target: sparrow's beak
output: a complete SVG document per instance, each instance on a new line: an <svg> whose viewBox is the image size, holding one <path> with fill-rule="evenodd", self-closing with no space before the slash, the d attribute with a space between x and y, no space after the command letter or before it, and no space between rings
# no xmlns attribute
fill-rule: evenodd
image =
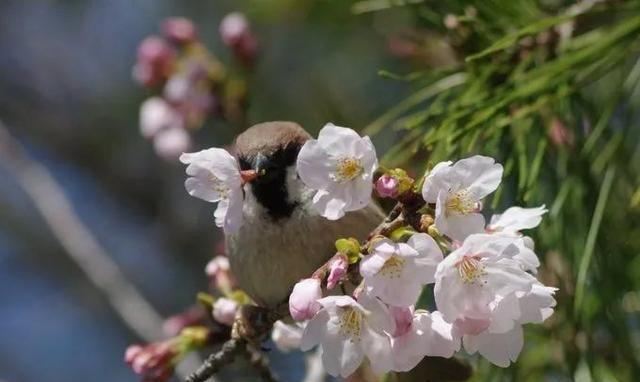
<svg viewBox="0 0 640 382"><path fill-rule="evenodd" d="M242 184L250 183L251 182L258 177L258 173L254 170L244 170L240 172L242 180Z"/></svg>
<svg viewBox="0 0 640 382"><path fill-rule="evenodd" d="M255 157L253 165L253 169L249 170L245 170L241 171L242 179L244 184L255 181L255 182L259 182L261 178L263 178L273 172L273 165L271 161L263 154L260 153Z"/></svg>

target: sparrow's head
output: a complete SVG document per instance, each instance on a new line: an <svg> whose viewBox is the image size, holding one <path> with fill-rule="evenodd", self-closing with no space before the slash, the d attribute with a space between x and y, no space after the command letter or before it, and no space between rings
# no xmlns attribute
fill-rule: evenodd
<svg viewBox="0 0 640 382"><path fill-rule="evenodd" d="M295 176L295 168L297 156L302 146L311 137L298 123L277 121L263 123L255 125L245 131L236 138L235 147L241 170L255 170L258 175L251 183L250 188L255 198L265 209L271 218L276 220L290 216L298 202L289 187L290 178Z"/></svg>

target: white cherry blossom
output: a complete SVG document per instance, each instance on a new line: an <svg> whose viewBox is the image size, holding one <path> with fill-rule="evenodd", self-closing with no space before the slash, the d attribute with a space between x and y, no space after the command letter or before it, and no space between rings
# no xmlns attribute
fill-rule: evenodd
<svg viewBox="0 0 640 382"><path fill-rule="evenodd" d="M502 165L495 163L493 158L477 155L459 161L453 164L449 162L438 163L425 178L422 193L424 200L428 203L436 203L435 225L440 231L455 240L461 241L470 234L483 232L485 221L480 211L482 207L482 199L495 190L500 183L503 171Z"/></svg>
<svg viewBox="0 0 640 382"><path fill-rule="evenodd" d="M318 300L323 307L307 324L301 342L301 348L304 352L319 344L321 348L323 364L327 373L335 377L339 376L346 377L354 373L363 360L365 356L369 359L373 372L379 374L391 370L393 363L390 340L386 333L393 333L395 329L395 323L389 311L383 303L366 293L362 293L357 301L348 296L331 296Z"/></svg>
<svg viewBox="0 0 640 382"><path fill-rule="evenodd" d="M505 309L499 312L494 308L502 299L515 292L529 292L536 279L525 271L520 262L512 257L520 253L512 237L481 234L469 236L462 245L450 254L439 264L436 272L434 293L437 306L446 321L459 324L459 328L466 329L467 333L477 334L491 325L498 325L492 321L501 320L512 321L519 318L519 313Z"/></svg>
<svg viewBox="0 0 640 382"><path fill-rule="evenodd" d="M497 232L517 234L522 230L525 229L535 228L541 223L542 217L548 210L547 210L544 205L534 208L511 207L502 214L494 214L486 228L487 232Z"/></svg>
<svg viewBox="0 0 640 382"><path fill-rule="evenodd" d="M416 233L405 243L396 243L388 239L380 239L372 246L371 253L364 258L360 265L360 272L364 279L368 292L390 305L405 307L415 304L424 286L435 281L434 276L437 265L443 258L442 252L433 238L425 233Z"/></svg>
<svg viewBox="0 0 640 382"><path fill-rule="evenodd" d="M287 324L279 320L274 323L271 335L272 340L281 352L289 352L299 348L304 330L304 324L300 323L292 324Z"/></svg>
<svg viewBox="0 0 640 382"><path fill-rule="evenodd" d="M180 162L187 164L186 173L190 176L185 182L186 191L192 196L211 202L219 202L214 214L216 225L223 228L226 234L236 232L242 222L243 195L241 174L237 161L225 150L218 148L212 148L194 153L185 153L180 156Z"/></svg>
<svg viewBox="0 0 640 382"><path fill-rule="evenodd" d="M356 210L366 207L370 202L373 189L372 180L373 174L378 165L375 149L369 137L361 137L352 129L336 126L330 123L321 129L317 140L310 140L306 142L300 151L297 161L297 172L304 183L309 187L317 191L313 199L313 206L324 217L331 220L336 220L342 217L347 212Z"/></svg>
<svg viewBox="0 0 640 382"><path fill-rule="evenodd" d="M439 311L430 313L421 309L415 312L405 307L404 310L393 314L396 319L396 327L402 327L401 331L396 330L392 339L392 345L394 360L393 370L403 372L411 370L426 356L433 356L449 358L460 348L460 337L454 326L443 319Z"/></svg>
<svg viewBox="0 0 640 382"><path fill-rule="evenodd" d="M183 117L177 110L161 97L151 97L143 102L140 108L139 122L141 134L146 138L150 138L165 130L178 129L184 129L185 125Z"/></svg>
<svg viewBox="0 0 640 382"><path fill-rule="evenodd" d="M508 367L511 362L515 362L523 346L523 338L522 325L528 323L541 323L551 315L556 302L553 295L557 289L552 287L547 287L536 281L529 292L517 291L504 298L494 306L495 316L504 318L509 316L509 312L517 311L519 318L513 321L503 319L492 324L485 330L477 334L469 334L463 336L464 349L471 354L477 352L494 364L501 367Z"/></svg>

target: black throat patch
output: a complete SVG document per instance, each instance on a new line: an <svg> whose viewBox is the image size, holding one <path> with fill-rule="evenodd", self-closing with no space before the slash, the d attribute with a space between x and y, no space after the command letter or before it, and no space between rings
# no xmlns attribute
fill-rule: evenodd
<svg viewBox="0 0 640 382"><path fill-rule="evenodd" d="M296 144L292 144L278 149L272 153L265 154L269 161L269 165L264 176L262 176L251 183L251 190L257 201L264 207L271 218L275 221L290 217L293 211L297 207L298 202L290 203L289 198L286 181L287 173L287 168L294 165L301 146ZM239 162L242 170L254 169L256 157L252 158L240 157Z"/></svg>

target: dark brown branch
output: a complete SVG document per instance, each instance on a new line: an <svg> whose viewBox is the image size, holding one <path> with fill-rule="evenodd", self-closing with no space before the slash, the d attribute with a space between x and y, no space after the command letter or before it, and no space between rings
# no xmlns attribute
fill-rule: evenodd
<svg viewBox="0 0 640 382"><path fill-rule="evenodd" d="M247 342L243 339L230 339L224 343L222 347L218 352L211 354L195 372L186 378L185 382L204 382L223 367L222 366L232 363L237 355L246 350Z"/></svg>

